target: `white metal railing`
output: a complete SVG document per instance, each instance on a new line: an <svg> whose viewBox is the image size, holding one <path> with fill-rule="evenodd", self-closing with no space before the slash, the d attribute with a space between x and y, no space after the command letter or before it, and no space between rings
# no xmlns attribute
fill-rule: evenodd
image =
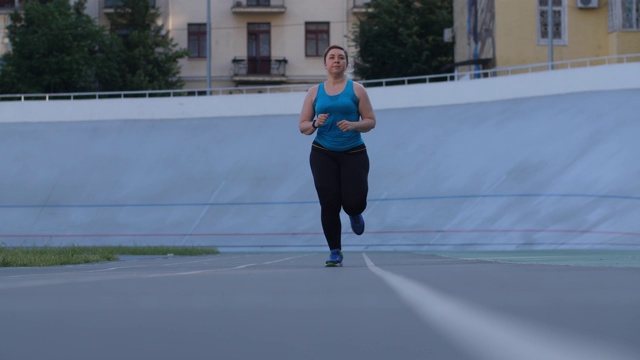
<svg viewBox="0 0 640 360"><path fill-rule="evenodd" d="M34 101L102 99L147 98L173 97L245 94L276 93L306 91L316 83L311 84L296 84L267 86L233 87L205 89L190 89L143 91L112 92L75 93L35 94L22 94L0 95L0 101ZM366 87L393 86L426 83L445 82L522 74L536 72L549 71L550 63L531 64L474 71L459 72L434 75L359 81ZM636 62L640 62L640 54L629 54L594 58L553 62L553 69L566 69Z"/></svg>

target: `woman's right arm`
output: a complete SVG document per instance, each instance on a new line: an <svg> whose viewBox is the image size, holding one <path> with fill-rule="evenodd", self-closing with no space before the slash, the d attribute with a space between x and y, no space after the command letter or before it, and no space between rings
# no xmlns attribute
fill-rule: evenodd
<svg viewBox="0 0 640 360"><path fill-rule="evenodd" d="M312 122L314 118L315 114L315 110L313 106L314 101L317 93L318 86L316 85L309 89L305 97L302 108L299 121L299 129L301 133L307 135L312 135L315 131L317 129L312 126Z"/></svg>

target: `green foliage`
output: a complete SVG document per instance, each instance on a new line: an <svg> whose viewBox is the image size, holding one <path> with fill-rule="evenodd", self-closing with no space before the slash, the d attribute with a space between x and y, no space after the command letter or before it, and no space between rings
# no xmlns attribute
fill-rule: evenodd
<svg viewBox="0 0 640 360"><path fill-rule="evenodd" d="M149 1L143 0L123 0L122 5L115 8L113 13L108 16L111 24L111 32L118 35L124 49L124 56L120 65L120 75L123 82L123 90L151 90L174 89L182 88L183 84L182 80L178 78L180 71L179 60L188 56L189 52L185 49L180 49L164 28L158 21L160 14L158 10L151 8Z"/></svg>
<svg viewBox="0 0 640 360"><path fill-rule="evenodd" d="M453 44L443 42L443 33L445 28L453 25L452 0L372 0L369 4L371 11L365 12L354 30L353 40L358 50L358 54L355 69L357 75L365 79L376 79L428 75L442 73L442 68L453 61Z"/></svg>
<svg viewBox="0 0 640 360"><path fill-rule="evenodd" d="M148 246L132 246L128 247L120 246L99 246L101 247L87 246L48 247L12 247L0 246L0 267L23 267L46 266L54 266L109 261L118 260L118 255L163 255L172 254L178 256L190 256L219 254L218 250L214 248L188 247Z"/></svg>
<svg viewBox="0 0 640 360"><path fill-rule="evenodd" d="M10 94L23 93L48 93L182 89L183 83L179 78L180 71L179 60L188 56L187 49L180 49L163 26L158 24L159 11L151 8L148 0L123 0L121 7L116 7L114 13L109 16L112 26L110 30L96 24L94 19L85 13L87 0L70 1L66 0L33 0L25 3L24 8L11 14L11 24L8 29L12 51L0 58L0 93Z"/></svg>
<svg viewBox="0 0 640 360"><path fill-rule="evenodd" d="M45 266L65 265L118 260L116 255L98 248L86 248L74 246L72 247L63 247L57 248L43 247L21 248L6 248L0 247L0 267L22 267Z"/></svg>
<svg viewBox="0 0 640 360"><path fill-rule="evenodd" d="M0 75L0 93L49 93L95 91L104 89L103 83L112 83L117 69L117 61L114 50L115 44L105 29L96 25L91 17L85 14L86 0L80 0L71 5L68 0L52 0L48 1L30 1L25 4L23 11L16 11L11 14L11 24L8 28L8 34L13 50L2 57L3 66Z"/></svg>

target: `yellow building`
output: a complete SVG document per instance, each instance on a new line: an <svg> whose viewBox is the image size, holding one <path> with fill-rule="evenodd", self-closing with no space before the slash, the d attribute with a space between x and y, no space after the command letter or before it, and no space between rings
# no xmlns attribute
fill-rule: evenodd
<svg viewBox="0 0 640 360"><path fill-rule="evenodd" d="M552 54L554 62L609 56L640 53L640 0L552 0L552 19L553 49L549 49L549 37L548 14L549 0L454 0L454 14L455 62L460 65L457 70L465 71L482 68L505 67L527 64L548 62ZM461 66L471 63L475 66Z"/></svg>
<svg viewBox="0 0 640 360"><path fill-rule="evenodd" d="M326 75L322 63L322 53L329 44L336 44L348 48L351 56L356 55L350 38L358 15L364 10L367 0L150 0L153 6L159 9L161 16L160 20L180 47L189 49L192 55L180 63L186 88L205 88L210 78L212 87L228 87L248 85L311 83L321 81ZM106 14L113 11L114 6L119 4L121 0L88 0L86 12L100 24L108 25ZM3 24L8 24L8 14L20 6L25 0L0 0L0 42L4 37ZM211 57L207 59L207 9L210 5L211 43ZM0 47L0 54L8 50L8 40L4 48ZM209 61L211 65L209 78L207 67Z"/></svg>
<svg viewBox="0 0 640 360"><path fill-rule="evenodd" d="M16 0L0 0L0 56L10 50L10 46L8 36L7 27L10 23L9 19L9 15L15 10L15 8L19 7L22 1Z"/></svg>

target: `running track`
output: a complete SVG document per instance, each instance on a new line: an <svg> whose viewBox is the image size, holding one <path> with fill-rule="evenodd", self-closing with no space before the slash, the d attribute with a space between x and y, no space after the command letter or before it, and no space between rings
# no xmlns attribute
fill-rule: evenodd
<svg viewBox="0 0 640 360"><path fill-rule="evenodd" d="M416 253L347 252L343 268L323 268L324 253L311 252L245 254L241 253L198 257L135 258L119 262L48 268L0 268L0 358L14 360L46 358L63 359L193 359L208 358L231 359L450 359L521 360L610 359L623 360L640 358L637 335L640 331L640 289L637 285L640 268L620 268L506 264L473 260L458 260Z"/></svg>

